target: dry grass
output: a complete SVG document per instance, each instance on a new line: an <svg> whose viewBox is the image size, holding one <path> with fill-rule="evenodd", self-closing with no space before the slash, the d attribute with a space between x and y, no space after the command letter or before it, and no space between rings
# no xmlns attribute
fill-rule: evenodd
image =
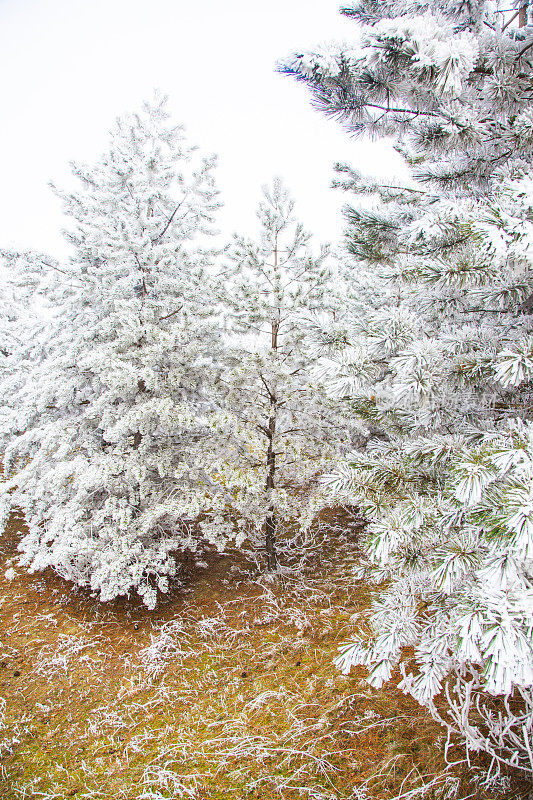
<svg viewBox="0 0 533 800"><path fill-rule="evenodd" d="M442 731L411 699L393 691L373 691L364 684L362 671L343 677L332 664L338 646L349 636L353 617L364 612L371 600L368 587L350 579L350 570L357 561L357 536L350 519L332 511L298 561L299 548L287 544L286 568L271 582L240 555L208 556L205 570L184 563L184 577L154 613L127 601L103 605L50 574L3 579L0 613L0 692L5 702L3 728L0 703L0 740L5 743L0 771L1 800L28 798L93 798L97 800L160 800L179 797L200 800L239 800L243 798L321 800L383 798L526 798L527 788L512 780L496 786L483 786L484 764L465 765L461 749L450 750L455 766L445 764ZM0 547L1 576L10 565L20 533L20 521L15 520Z"/></svg>

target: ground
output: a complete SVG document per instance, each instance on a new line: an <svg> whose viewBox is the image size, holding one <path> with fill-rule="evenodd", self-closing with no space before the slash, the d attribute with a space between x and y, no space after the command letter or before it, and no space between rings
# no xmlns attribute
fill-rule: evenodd
<svg viewBox="0 0 533 800"><path fill-rule="evenodd" d="M0 696L5 699L0 789L1 800L74 797L100 800L162 800L168 798L195 798L199 800L238 800L246 798L327 800L379 798L472 797L481 800L527 798L529 789L511 776L496 786L486 783L487 764L481 760L468 765L461 747L452 745L445 760L443 730L412 699L391 688L378 692L365 685L363 670L341 675L333 662L339 645L348 640L355 621L368 609L371 588L351 576L358 557L358 521L345 511L333 510L321 522L310 544L284 555L286 566L274 579L262 573L252 559L234 554L205 556L205 566L183 563L182 577L153 613L132 600L103 604L49 572L27 576L13 561L23 525L14 518L0 545ZM9 580L2 577L12 565L16 574Z"/></svg>

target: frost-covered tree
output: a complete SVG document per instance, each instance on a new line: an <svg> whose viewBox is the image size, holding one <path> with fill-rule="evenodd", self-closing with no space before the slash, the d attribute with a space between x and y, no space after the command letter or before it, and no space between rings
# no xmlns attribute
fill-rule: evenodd
<svg viewBox="0 0 533 800"><path fill-rule="evenodd" d="M0 251L0 294L2 301L0 312L0 446L3 450L11 435L13 420L9 410L15 397L20 402L29 378L45 356L51 315L51 309L44 297L58 301L63 292L56 293L57 284L54 273L57 265L53 259L41 254L26 252ZM0 494L0 530L9 516L11 503Z"/></svg>
<svg viewBox="0 0 533 800"><path fill-rule="evenodd" d="M410 169L410 180L373 181L344 166L337 185L366 198L347 210L347 245L354 259L356 313L348 323L347 346L341 359L329 358L325 364L339 390L351 393L356 410L370 425L363 446L329 479L333 491L360 505L369 520L366 533L366 575L384 586L377 592L371 617L375 635L371 642L357 636L338 660L344 669L361 662L370 668L370 683L379 687L401 662L402 686L475 749L491 753L495 768L502 761L533 772L533 530L530 525L532 491L530 428L533 357L532 189L533 119L530 108L533 71L533 39L531 27L516 28L512 13L502 14L496 3L447 0L428 2L362 0L343 12L358 22L355 44L297 56L284 69L308 83L320 108L339 117L352 133L393 136ZM400 660L407 646L414 646L415 658L409 665ZM514 16L527 22L527 4L520 3Z"/></svg>
<svg viewBox="0 0 533 800"><path fill-rule="evenodd" d="M17 349L20 344L20 337L24 323L21 321L24 316L24 309L18 299L15 288L11 282L8 270L5 267L0 274L2 303L2 307L0 310L0 357L2 366L6 363L6 359Z"/></svg>
<svg viewBox="0 0 533 800"><path fill-rule="evenodd" d="M23 253L0 250L0 295L2 299L2 305L0 309L0 356L3 375L8 366L8 361L11 357L14 363L23 358L22 353L26 345L36 338L46 324L50 314L44 301L45 294L54 295L55 280L49 271L56 266L54 261L41 254ZM47 273L42 272L45 261Z"/></svg>
<svg viewBox="0 0 533 800"><path fill-rule="evenodd" d="M73 247L71 259L60 264L41 259L40 267L56 274L55 297L62 297L51 324L43 356L19 385L9 381L2 386L5 465L4 497L23 509L29 530L20 543L21 563L36 571L50 566L76 584L88 586L105 601L134 590L153 608L158 590L165 591L175 568L174 551L197 548L200 533L193 521L212 512L217 497L210 484L211 459L209 416L213 407L213 388L217 380L216 356L219 344L209 277L214 257L197 242L212 232L217 200L212 159L198 158L180 129L170 124L163 100L157 100L137 113L118 120L107 151L93 167L73 166L74 174L82 186L78 191L60 192L67 220L67 238ZM224 546L224 533L218 530L215 544Z"/></svg>
<svg viewBox="0 0 533 800"><path fill-rule="evenodd" d="M327 264L328 249L324 247L314 256L310 248L310 236L293 216L293 202L279 180L275 180L271 189L266 189L257 213L261 234L256 242L238 236L230 250L231 259L224 270L224 304L227 323L227 367L223 379L227 389L224 410L218 419L226 433L228 446L225 463L221 467L221 479L230 493L237 524L248 537L264 540L269 570L277 566L276 535L289 523L307 531L317 511L325 503L324 493L317 484L317 477L332 466L332 458L341 452L347 438L347 428L338 410L333 406L313 373L316 358L310 349L310 334L317 314L333 316L339 305L339 296L331 287L334 272Z"/></svg>
<svg viewBox="0 0 533 800"><path fill-rule="evenodd" d="M498 10L498 3L488 0L362 0L343 10L343 14L359 22L352 46L333 44L319 51L302 54L290 59L281 69L303 81L311 88L315 104L326 113L338 118L353 135L392 136L414 156L421 152L435 157L414 170L421 181L453 191L462 186L469 194L486 188L495 169L512 157L530 156L531 144L523 129L529 126L530 79L533 39L531 28L516 29Z"/></svg>

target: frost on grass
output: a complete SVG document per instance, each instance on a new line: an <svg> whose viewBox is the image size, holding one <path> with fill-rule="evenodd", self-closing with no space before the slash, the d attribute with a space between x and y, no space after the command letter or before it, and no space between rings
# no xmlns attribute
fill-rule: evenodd
<svg viewBox="0 0 533 800"><path fill-rule="evenodd" d="M187 786L176 773L164 766L152 765L145 769L142 780L146 788L142 791L137 800L166 800L170 797L175 798L195 798L199 797L194 786Z"/></svg>
<svg viewBox="0 0 533 800"><path fill-rule="evenodd" d="M60 634L56 643L44 645L37 655L35 662L35 671L40 675L48 679L61 674L66 675L72 663L87 665L90 669L92 660L91 656L83 652L97 644L97 638L89 639L71 635Z"/></svg>
<svg viewBox="0 0 533 800"><path fill-rule="evenodd" d="M16 763L10 766L21 798L66 798L74 789L83 800L108 800L112 796L148 800L242 798L254 793L260 797L302 797L311 800L366 800L372 797L399 797L416 789L413 798L453 799L454 768L435 781L443 766L442 748L433 745L439 728L413 703L405 710L403 695L394 694L394 701L378 692L373 694L358 681L338 675L331 658L354 609L364 610L365 588L356 594L345 563L332 567L331 559L353 560L355 548L336 546L333 552L317 552L316 562L266 581L243 569L229 592L223 577L218 596L212 582L182 599L174 620L146 622L139 644L115 624L101 629L96 640L80 622L80 636L60 636L65 622L71 627L73 618L57 611L48 632L55 640L45 649L38 644L51 678L32 672L34 686L62 688L75 677L80 705L61 693L51 704L36 706L41 731L43 714L51 719L45 730L53 734L38 751L33 750L34 737L14 752L28 764L24 779L16 775ZM91 668L84 665L85 684L74 671L79 659L92 654L88 644L99 642ZM101 657L107 636L111 636L121 668ZM414 760L410 744L423 738L426 749ZM439 755L436 766L425 764L425 756L433 757ZM297 622L304 617L310 624L302 632ZM16 634L26 638L28 630L23 626ZM256 624L265 614L271 621ZM325 618L330 629L324 637Z"/></svg>
<svg viewBox="0 0 533 800"><path fill-rule="evenodd" d="M186 632L186 626L180 619L166 623L159 627L156 634L151 634L151 643L140 652L140 658L144 671L150 678L155 679L162 675L168 663L172 659L182 658L188 651L184 649L184 645L190 643L190 636Z"/></svg>

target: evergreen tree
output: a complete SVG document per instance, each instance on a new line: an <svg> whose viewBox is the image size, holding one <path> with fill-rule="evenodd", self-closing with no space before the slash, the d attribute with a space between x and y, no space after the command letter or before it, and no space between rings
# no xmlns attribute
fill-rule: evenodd
<svg viewBox="0 0 533 800"><path fill-rule="evenodd" d="M351 390L355 409L370 425L362 447L329 479L332 491L360 505L369 520L366 533L366 575L384 587L377 593L372 613L373 642L357 637L342 652L338 663L345 669L360 662L370 667L370 682L377 687L390 678L407 645L416 650L400 684L473 749L491 753L495 770L502 761L533 771L533 594L531 506L531 408L533 297L531 242L533 119L530 108L533 49L531 27L520 29L492 3L445 0L426 2L363 0L344 12L361 24L357 45L298 56L284 69L307 82L320 108L339 117L351 132L393 136L411 171L410 181L373 181L344 166L337 184L366 198L347 211L347 241L359 284L368 282L350 323L344 359L328 359L327 368L337 385ZM446 712L439 711L434 699L441 693L447 700Z"/></svg>
<svg viewBox="0 0 533 800"><path fill-rule="evenodd" d="M87 585L105 601L135 589L149 607L155 605L157 590L166 591L169 577L175 573L174 551L195 550L202 535L194 520L212 511L217 493L207 491L212 453L209 443L213 387L217 379L216 355L219 343L209 279L213 256L194 241L210 233L217 204L212 159L197 159L182 131L169 123L164 101L155 100L139 113L119 119L111 136L110 147L94 167L73 166L82 189L71 193L60 192L68 222L67 238L74 248L72 258L61 265L37 258L43 272L52 270L60 287L53 290L60 301L50 327L44 355L18 386L9 381L2 383L6 432L4 497L23 509L29 530L20 543L21 563L36 571L49 566L78 585ZM224 547L224 534L218 531L215 545ZM29 259L19 258L22 270Z"/></svg>
<svg viewBox="0 0 533 800"><path fill-rule="evenodd" d="M310 236L293 217L294 202L277 179L271 189L265 189L257 214L261 228L257 243L237 236L230 252L231 260L224 272L224 303L227 322L227 369L224 376L227 392L220 422L227 435L228 448L223 467L225 484L233 498L232 506L242 530L252 539L264 538L268 569L277 567L276 537L287 524L297 524L302 532L307 530L317 511L325 503L324 494L317 485L317 477L333 464L332 458L342 450L347 438L346 425L314 375L316 358L310 350L309 337L318 313L333 316L339 305L339 296L331 290L332 268L325 263L329 251L324 246L315 257L310 250Z"/></svg>

